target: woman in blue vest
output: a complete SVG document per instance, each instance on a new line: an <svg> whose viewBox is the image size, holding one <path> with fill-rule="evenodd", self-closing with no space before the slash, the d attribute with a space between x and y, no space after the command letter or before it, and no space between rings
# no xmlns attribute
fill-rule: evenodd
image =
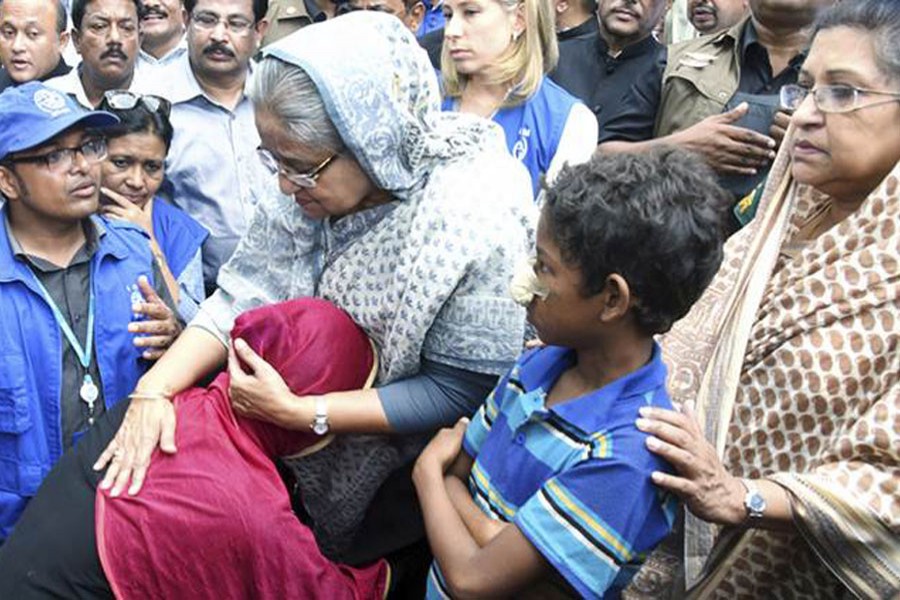
<svg viewBox="0 0 900 600"><path fill-rule="evenodd" d="M541 176L551 181L565 163L585 162L596 148L597 122L590 109L546 77L558 59L553 4L547 0L446 0L443 5L446 22L441 64L444 95L443 109L471 113L493 120L503 128L509 151L529 170L536 199L540 190Z"/></svg>
<svg viewBox="0 0 900 600"><path fill-rule="evenodd" d="M121 124L104 130L108 143L108 154L102 168L102 213L108 217L123 219L142 227L149 234L151 251L158 260L169 290L177 305L180 318L187 323L196 315L199 303L205 298L202 277L201 246L208 235L208 231L187 214L157 195L164 180L164 163L172 138L173 130L168 118L170 102L156 96L143 96L122 90L107 91L101 106L118 117Z"/></svg>

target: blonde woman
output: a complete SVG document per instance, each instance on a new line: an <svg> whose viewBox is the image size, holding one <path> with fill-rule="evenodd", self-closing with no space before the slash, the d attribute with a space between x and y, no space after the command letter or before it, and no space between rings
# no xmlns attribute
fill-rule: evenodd
<svg viewBox="0 0 900 600"><path fill-rule="evenodd" d="M493 120L502 127L509 150L529 171L536 197L540 188L541 176L551 181L565 163L575 164L586 161L595 150L598 125L589 108L544 76L555 66L558 55L552 3L548 0L445 0L443 6L446 22L442 58L442 74L445 98L443 110L471 113Z"/></svg>

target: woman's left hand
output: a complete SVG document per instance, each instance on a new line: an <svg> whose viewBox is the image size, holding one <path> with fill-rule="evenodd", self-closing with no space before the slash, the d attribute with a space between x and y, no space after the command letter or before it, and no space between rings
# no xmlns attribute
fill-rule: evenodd
<svg viewBox="0 0 900 600"><path fill-rule="evenodd" d="M299 400L292 393L278 372L260 356L242 339L235 339L229 348L228 359L228 369L230 376L229 393L233 410L239 415L273 423L290 429L296 427L293 423Z"/></svg>
<svg viewBox="0 0 900 600"><path fill-rule="evenodd" d="M127 198L103 186L101 190L102 195L107 201L103 203L100 208L100 212L105 216L128 221L144 229L148 234L153 235L152 213L153 199L148 200L144 206L140 207L132 202Z"/></svg>
<svg viewBox="0 0 900 600"><path fill-rule="evenodd" d="M693 410L693 402L687 402L681 412L656 408L645 407L640 410L641 417L635 422L638 429L651 435L646 440L648 449L670 463L676 470L677 476L657 471L652 474L652 480L661 487L674 493L682 499L693 514L706 521L724 525L740 525L746 520L746 511L743 501L746 491L740 480L726 471L714 448L705 438Z"/></svg>

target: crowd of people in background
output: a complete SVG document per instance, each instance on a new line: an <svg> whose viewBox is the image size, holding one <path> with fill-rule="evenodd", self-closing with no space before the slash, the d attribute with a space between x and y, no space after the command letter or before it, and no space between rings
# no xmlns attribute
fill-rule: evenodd
<svg viewBox="0 0 900 600"><path fill-rule="evenodd" d="M900 2L881 0L0 0L0 597L453 598L509 596L627 598L893 598L900 590Z"/></svg>

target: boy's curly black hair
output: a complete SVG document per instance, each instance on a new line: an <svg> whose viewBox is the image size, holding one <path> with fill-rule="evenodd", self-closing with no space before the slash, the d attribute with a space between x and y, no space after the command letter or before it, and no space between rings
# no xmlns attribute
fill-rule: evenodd
<svg viewBox="0 0 900 600"><path fill-rule="evenodd" d="M700 156L674 148L661 148L642 154L597 154L587 163L563 169L553 186L547 189L543 216L564 260L581 271L586 295L600 292L608 274L617 273L627 281L634 298L634 312L639 328L651 335L668 331L674 322L685 315L710 282L720 265L723 254L722 246L726 236L726 214L731 198L717 183L716 177Z"/></svg>

